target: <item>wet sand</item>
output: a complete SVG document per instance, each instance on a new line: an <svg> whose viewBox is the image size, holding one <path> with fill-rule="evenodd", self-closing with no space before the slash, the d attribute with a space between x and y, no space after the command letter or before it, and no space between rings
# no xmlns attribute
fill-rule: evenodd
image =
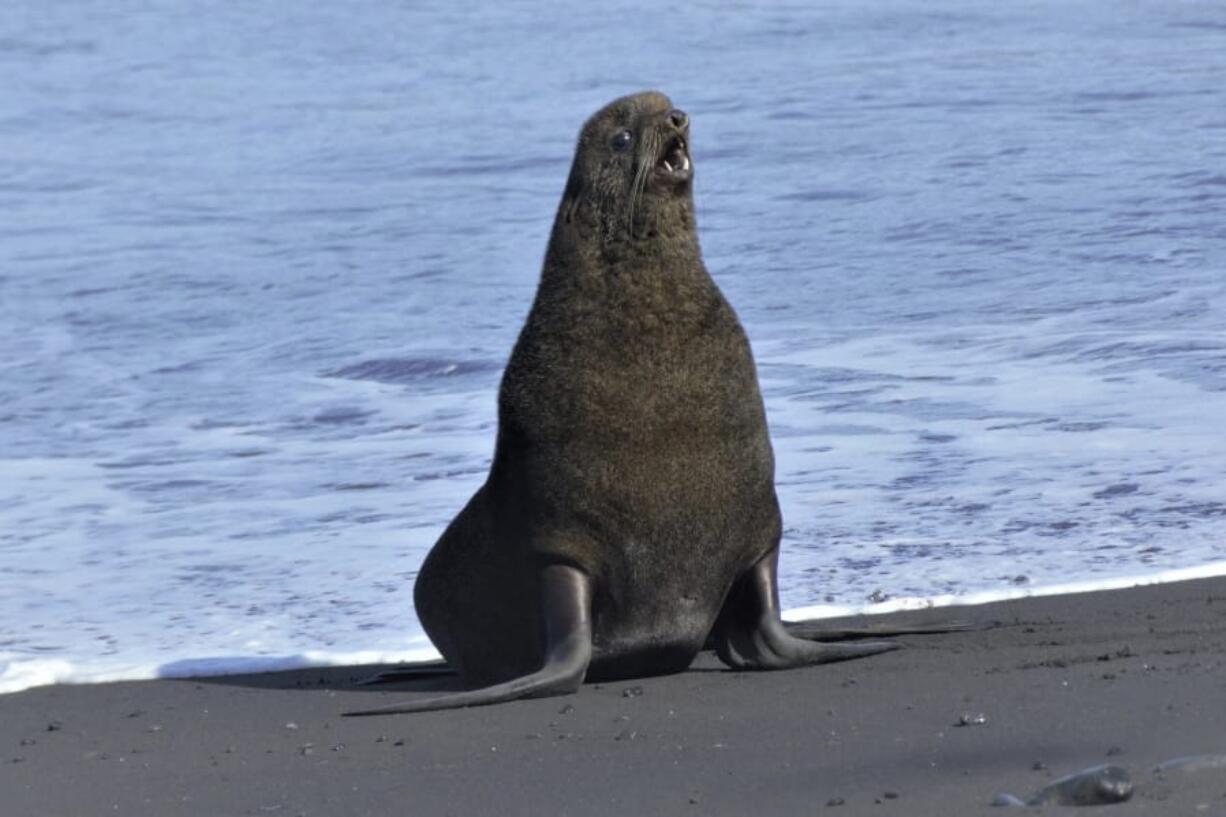
<svg viewBox="0 0 1226 817"><path fill-rule="evenodd" d="M352 685L378 668L361 667L213 678L40 688L0 697L0 813L6 817L96 815L345 815L908 815L1022 814L1036 810L992 808L993 796L1007 792L1024 799L1062 775L1107 762L1128 769L1136 790L1129 801L1092 810L1101 815L1226 815L1226 766L1154 775L1153 766L1176 757L1226 753L1226 578L874 617L873 622L919 622L955 618L994 627L969 632L902 637L907 649L858 661L780 673L731 673L705 654L687 674L583 687L578 695L421 715L349 719L338 713L423 693L426 681L373 690Z"/></svg>

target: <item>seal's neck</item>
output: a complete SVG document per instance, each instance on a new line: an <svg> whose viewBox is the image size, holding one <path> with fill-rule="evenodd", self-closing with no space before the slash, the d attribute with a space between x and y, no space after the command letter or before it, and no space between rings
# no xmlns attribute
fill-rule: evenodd
<svg viewBox="0 0 1226 817"><path fill-rule="evenodd" d="M679 219L662 220L657 224L645 224L641 235L631 236L623 230L619 235L607 236L599 234L575 235L575 226L558 222L546 256L541 283L542 288L588 298L604 299L620 290L629 289L656 298L669 293L678 293L679 287L686 290L714 286L702 262L700 249L692 221L691 216L683 222Z"/></svg>
<svg viewBox="0 0 1226 817"><path fill-rule="evenodd" d="M585 344L598 337L621 338L690 334L725 303L702 261L691 209L679 207L672 217L649 223L644 235L632 238L625 232L607 239L598 233L580 231L585 225L560 218L556 221L529 323L542 332L559 337L585 338Z"/></svg>
<svg viewBox="0 0 1226 817"><path fill-rule="evenodd" d="M637 210L581 195L566 195L559 209L552 231L549 254L561 265L574 264L582 268L594 263L599 269L611 266L637 268L664 263L688 267L696 261L701 265L692 197L688 189L673 196L653 196L639 202ZM547 256L546 265L551 265Z"/></svg>

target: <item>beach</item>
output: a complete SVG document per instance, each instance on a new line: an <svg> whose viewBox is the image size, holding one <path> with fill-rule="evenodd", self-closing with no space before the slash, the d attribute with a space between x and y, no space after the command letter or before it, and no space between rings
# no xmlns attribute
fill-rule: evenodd
<svg viewBox="0 0 1226 817"><path fill-rule="evenodd" d="M409 716L343 718L341 712L414 695L441 682L421 681L376 688L354 686L377 667L351 667L239 676L37 688L0 697L0 783L6 817L45 815L492 815L954 815L1004 812L990 803L1004 792L1025 800L1060 776L1107 763L1127 769L1135 789L1130 801L1097 809L1094 814L1226 814L1226 765L1186 763L1160 775L1153 767L1180 757L1226 754L1226 577L872 617L873 624L963 621L981 628L961 632L900 637L906 648L868 659L791 671L736 674L706 654L680 675L584 686L577 695Z"/></svg>

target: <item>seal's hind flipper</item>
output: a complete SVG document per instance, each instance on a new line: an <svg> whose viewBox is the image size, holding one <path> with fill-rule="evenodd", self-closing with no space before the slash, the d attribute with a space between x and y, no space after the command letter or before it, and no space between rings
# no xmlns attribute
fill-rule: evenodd
<svg viewBox="0 0 1226 817"><path fill-rule="evenodd" d="M479 689L401 702L383 707L345 712L344 716L351 717L410 713L488 705L526 698L566 694L576 691L583 681L583 674L576 676L564 665L551 665L548 661L541 670L515 680Z"/></svg>
<svg viewBox="0 0 1226 817"><path fill-rule="evenodd" d="M784 622L785 629L794 636L810 640L823 641L836 641L908 635L937 634L974 631L988 629L995 625L982 623L959 621L950 621L911 625L869 625L853 628L824 628L819 620L806 620L797 622Z"/></svg>
<svg viewBox="0 0 1226 817"><path fill-rule="evenodd" d="M763 670L781 669L853 659L898 649L902 645L887 641L874 641L849 644L831 644L812 641L792 635L784 626L779 616L776 577L778 551L777 547L737 579L726 599L712 633L715 648L721 660L733 668Z"/></svg>
<svg viewBox="0 0 1226 817"><path fill-rule="evenodd" d="M568 565L555 564L543 568L540 579L545 660L540 670L522 677L479 689L411 700L376 708L346 712L344 716L363 716L422 712L494 704L523 698L544 697L575 692L582 683L592 656L591 601L591 581L582 571Z"/></svg>
<svg viewBox="0 0 1226 817"><path fill-rule="evenodd" d="M443 661L430 661L432 662L410 663L398 665L393 669L381 672L357 682L357 686L369 686L428 678L456 675L458 671Z"/></svg>

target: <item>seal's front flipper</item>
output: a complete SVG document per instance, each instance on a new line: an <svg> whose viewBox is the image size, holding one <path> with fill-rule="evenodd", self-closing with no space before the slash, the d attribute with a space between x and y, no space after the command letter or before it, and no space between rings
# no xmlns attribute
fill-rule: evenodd
<svg viewBox="0 0 1226 817"><path fill-rule="evenodd" d="M357 682L357 686L368 686L405 681L456 675L458 671L443 661L430 661L432 662L410 663L399 665L394 669L382 672Z"/></svg>
<svg viewBox="0 0 1226 817"><path fill-rule="evenodd" d="M573 567L558 564L544 567L540 580L544 637L544 663L540 670L522 677L480 689L412 700L377 708L343 713L347 716L360 716L422 712L493 704L524 698L565 694L576 691L582 683L592 656L591 601L591 582L585 573Z"/></svg>
<svg viewBox="0 0 1226 817"><path fill-rule="evenodd" d="M790 634L804 639L826 641L834 641L906 635L939 634L975 631L989 629L996 625L959 621L934 622L926 624L906 625L868 625L861 627L836 629L823 627L820 620L805 620L796 622L785 622L784 626Z"/></svg>
<svg viewBox="0 0 1226 817"><path fill-rule="evenodd" d="M777 547L737 579L725 600L712 634L717 655L728 665L737 669L780 669L852 659L897 649L902 645L886 641L874 641L849 644L830 644L811 641L791 635L780 620L776 576L778 551Z"/></svg>

